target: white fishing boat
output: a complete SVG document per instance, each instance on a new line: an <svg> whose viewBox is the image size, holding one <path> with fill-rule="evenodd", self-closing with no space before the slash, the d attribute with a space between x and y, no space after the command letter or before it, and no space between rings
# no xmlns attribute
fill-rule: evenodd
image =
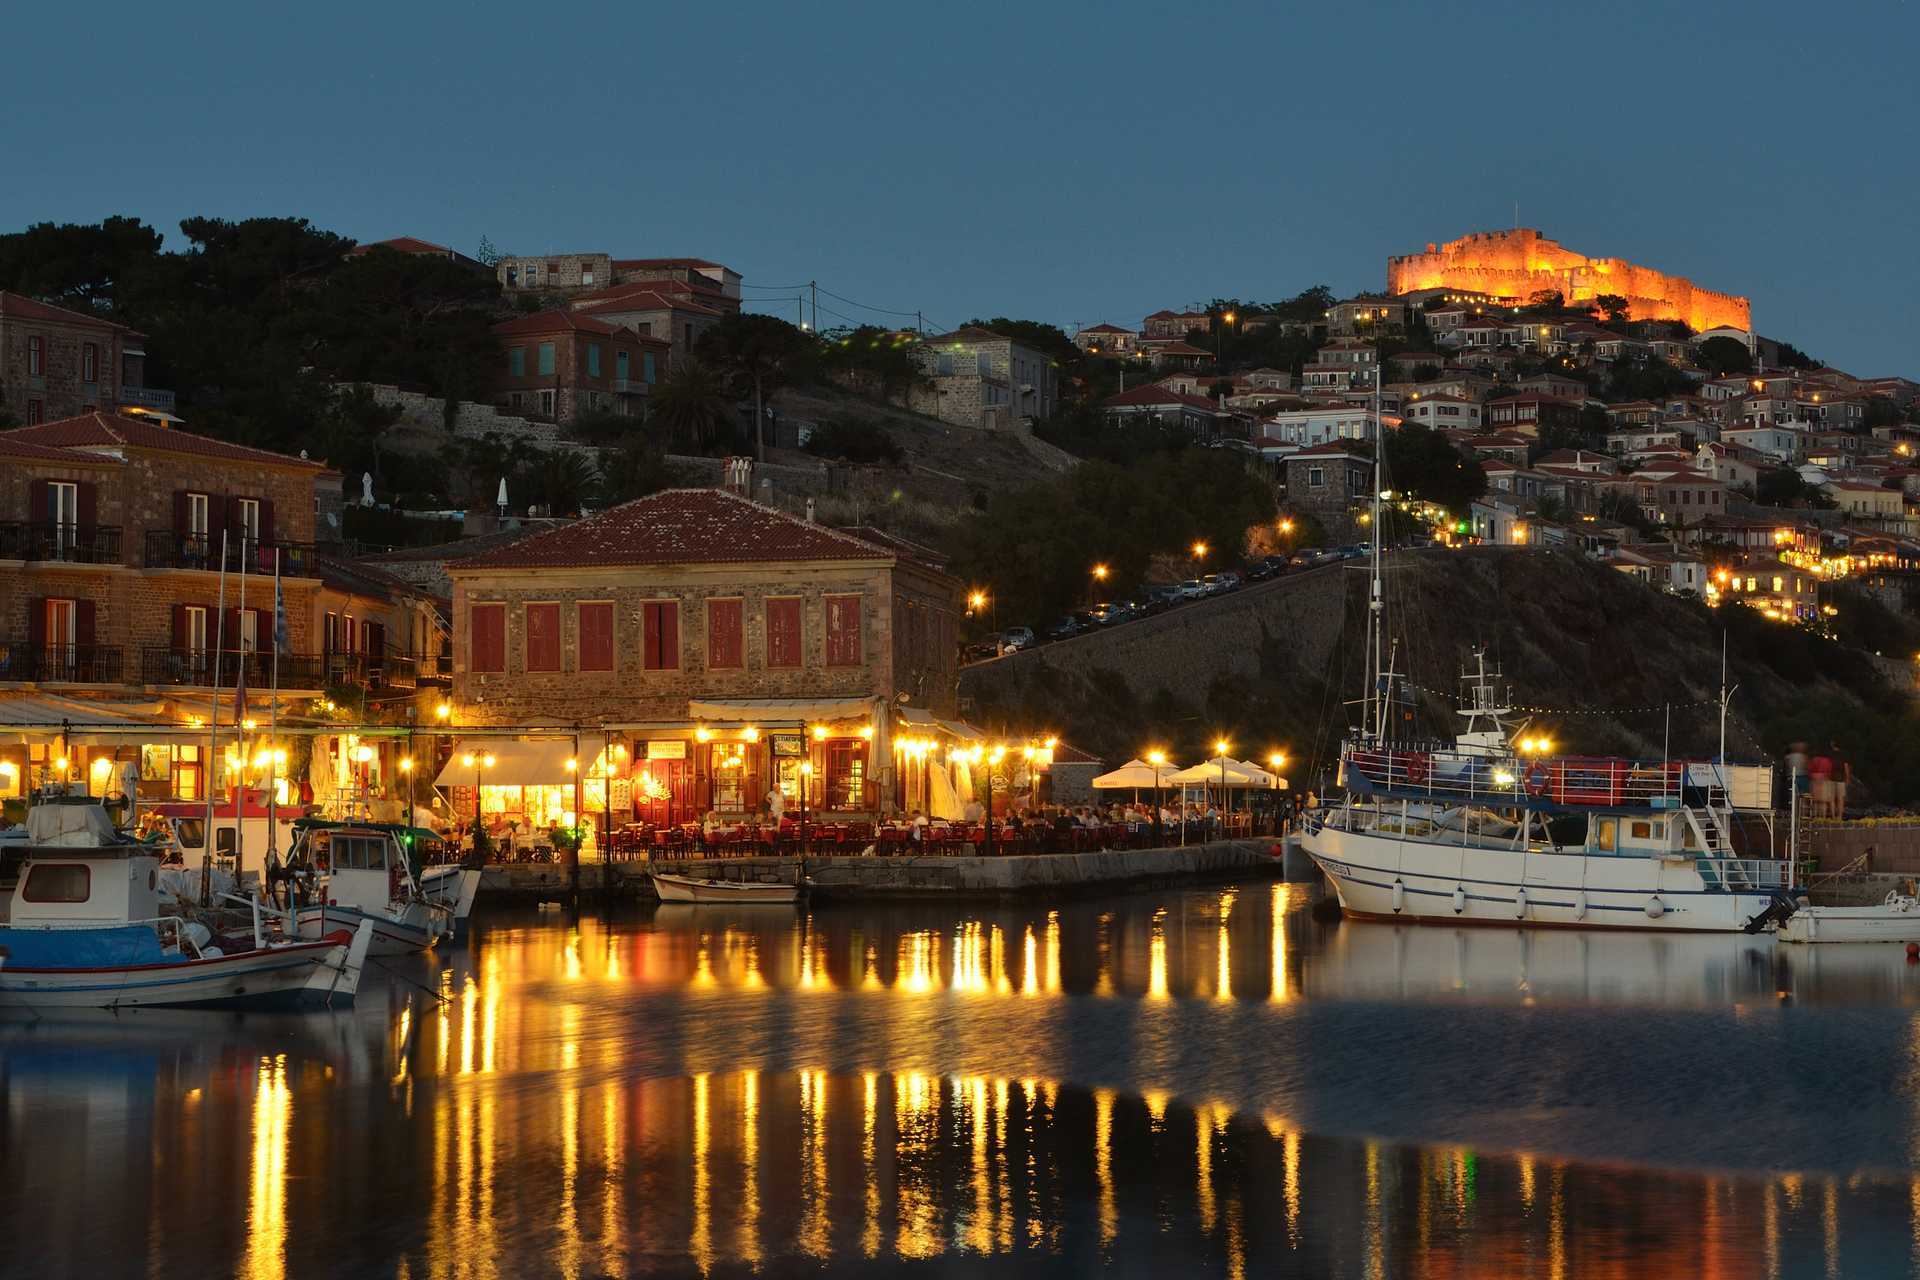
<svg viewBox="0 0 1920 1280"><path fill-rule="evenodd" d="M373 931L372 956L390 957L430 950L445 931L452 912L426 899L414 878L396 827L381 823L334 823L309 820L300 824L284 871L270 873L271 879L288 884L293 899L289 907L301 938L318 939L342 929L353 930L365 921Z"/></svg>
<svg viewBox="0 0 1920 1280"><path fill-rule="evenodd" d="M726 904L795 904L799 895L799 886L792 884L718 881L654 872L652 879L661 901L667 903Z"/></svg>
<svg viewBox="0 0 1920 1280"><path fill-rule="evenodd" d="M125 1008L138 1006L276 1008L351 1003L357 989L372 930L342 931L314 940L273 940L257 902L252 903L252 938L216 937L203 923L161 913L154 880L158 862L151 847L119 839L98 805L81 799L78 803L46 802L29 811L29 826L35 836L0 931L7 962L0 970L0 1005L37 1009L61 1007Z"/></svg>
<svg viewBox="0 0 1920 1280"><path fill-rule="evenodd" d="M464 941L468 932L471 914L482 879L482 870L454 863L424 868L419 875L420 890L426 899L451 913L451 935L454 942Z"/></svg>
<svg viewBox="0 0 1920 1280"><path fill-rule="evenodd" d="M1920 898L1896 890L1889 893L1883 903L1859 907L1801 906L1778 927L1780 941L1799 943L1920 943Z"/></svg>
<svg viewBox="0 0 1920 1280"><path fill-rule="evenodd" d="M1449 742L1401 738L1400 687L1387 644L1386 598L1378 542L1371 553L1363 716L1340 752L1341 802L1307 813L1301 847L1327 875L1345 915L1368 918L1511 925L1697 931L1759 931L1792 911L1793 860L1766 840L1756 848L1746 816L1756 816L1771 831L1773 770L1716 762L1555 756L1544 737L1515 730L1482 654L1463 703L1464 730ZM1372 525L1380 529L1381 476L1375 461ZM1727 692L1721 696L1723 744Z"/></svg>

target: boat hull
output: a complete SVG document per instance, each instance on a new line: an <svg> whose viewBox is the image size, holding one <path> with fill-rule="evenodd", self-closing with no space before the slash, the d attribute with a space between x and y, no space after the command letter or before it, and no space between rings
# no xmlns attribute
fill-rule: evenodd
<svg viewBox="0 0 1920 1280"><path fill-rule="evenodd" d="M335 905L321 906L301 907L297 913L298 931L302 939L316 940L341 931L352 932L365 920L373 927L368 954L375 958L389 958L430 950L438 938L432 927L432 915L425 906L412 906L399 918L389 915L364 912L355 908Z"/></svg>
<svg viewBox="0 0 1920 1280"><path fill-rule="evenodd" d="M1691 861L1643 857L1594 856L1469 847L1321 826L1302 835L1302 847L1328 877L1346 914L1360 918L1532 927L1611 928L1662 931L1730 932L1742 930L1771 903L1769 890L1722 890L1707 885Z"/></svg>
<svg viewBox="0 0 1920 1280"><path fill-rule="evenodd" d="M1920 910L1892 908L1886 905L1854 908L1804 907L1797 911L1779 927L1779 939L1784 942L1807 943L1920 943Z"/></svg>
<svg viewBox="0 0 1920 1280"><path fill-rule="evenodd" d="M757 883L731 883L654 873L653 882L661 900L668 903L793 905L797 900L799 891L796 885Z"/></svg>
<svg viewBox="0 0 1920 1280"><path fill-rule="evenodd" d="M471 914L483 873L477 868L452 866L426 868L419 877L420 889L425 899L451 912L451 937L456 942L463 942L467 936Z"/></svg>
<svg viewBox="0 0 1920 1280"><path fill-rule="evenodd" d="M338 936L256 952L163 964L97 968L28 968L10 964L0 968L0 1006L28 1008L119 1008L148 1007L256 1009L294 1009L351 1002L358 979L337 992L324 979L323 966L342 967L348 948Z"/></svg>

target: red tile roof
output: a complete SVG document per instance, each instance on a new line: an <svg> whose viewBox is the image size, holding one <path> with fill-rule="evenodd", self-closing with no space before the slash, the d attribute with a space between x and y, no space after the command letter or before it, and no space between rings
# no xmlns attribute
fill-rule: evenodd
<svg viewBox="0 0 1920 1280"><path fill-rule="evenodd" d="M413 254L448 256L459 256L451 248L409 236L402 236L374 242L360 244L350 251L349 256L361 256L379 248L390 249L397 252Z"/></svg>
<svg viewBox="0 0 1920 1280"><path fill-rule="evenodd" d="M1175 404L1211 410L1217 407L1211 399L1175 390L1159 383L1140 386L1107 398L1102 404L1113 407L1148 406Z"/></svg>
<svg viewBox="0 0 1920 1280"><path fill-rule="evenodd" d="M674 268L713 268L725 271L730 269L719 263L697 258L641 258L611 260L612 267L623 269Z"/></svg>
<svg viewBox="0 0 1920 1280"><path fill-rule="evenodd" d="M583 295L572 300L572 309L593 314L602 314L676 309L693 313L718 316L722 313L717 309L687 297L670 297L660 286L661 282L635 282Z"/></svg>
<svg viewBox="0 0 1920 1280"><path fill-rule="evenodd" d="M456 573L471 568L585 567L783 561L886 560L895 554L858 537L809 522L719 489L679 489L663 491L613 508L599 515L518 541L502 549L448 566Z"/></svg>
<svg viewBox="0 0 1920 1280"><path fill-rule="evenodd" d="M1128 329L1108 323L1102 323L1084 327L1078 332L1085 333L1136 333L1137 330Z"/></svg>
<svg viewBox="0 0 1920 1280"><path fill-rule="evenodd" d="M494 324L490 332L502 336L545 334L566 331L578 331L610 336L639 337L631 332L597 319L562 309L552 309Z"/></svg>
<svg viewBox="0 0 1920 1280"><path fill-rule="evenodd" d="M70 324L89 324L133 334L138 331L86 311L41 302L18 293L0 291L0 319L15 318Z"/></svg>
<svg viewBox="0 0 1920 1280"><path fill-rule="evenodd" d="M97 455L64 448L9 438L9 434L0 434L0 455L28 460L57 463L66 465L79 464L114 465L113 460Z"/></svg>
<svg viewBox="0 0 1920 1280"><path fill-rule="evenodd" d="M0 441L17 441L61 448L120 446L235 461L294 467L318 472L326 469L323 463L174 430L137 418L98 412L0 432Z"/></svg>

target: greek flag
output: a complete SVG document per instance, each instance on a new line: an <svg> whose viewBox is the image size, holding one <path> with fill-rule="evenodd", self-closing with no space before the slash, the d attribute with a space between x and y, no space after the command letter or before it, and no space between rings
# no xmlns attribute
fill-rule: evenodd
<svg viewBox="0 0 1920 1280"><path fill-rule="evenodd" d="M273 639L276 652L285 651L289 646L287 619L279 571L278 558L276 553L276 560Z"/></svg>

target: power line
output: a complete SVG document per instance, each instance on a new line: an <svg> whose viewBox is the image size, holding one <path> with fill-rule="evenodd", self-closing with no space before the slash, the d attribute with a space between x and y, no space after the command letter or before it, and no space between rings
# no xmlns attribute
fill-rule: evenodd
<svg viewBox="0 0 1920 1280"><path fill-rule="evenodd" d="M819 291L857 308L889 315L918 317L921 313L917 311L904 311L874 306L869 304L865 304L823 288Z"/></svg>

